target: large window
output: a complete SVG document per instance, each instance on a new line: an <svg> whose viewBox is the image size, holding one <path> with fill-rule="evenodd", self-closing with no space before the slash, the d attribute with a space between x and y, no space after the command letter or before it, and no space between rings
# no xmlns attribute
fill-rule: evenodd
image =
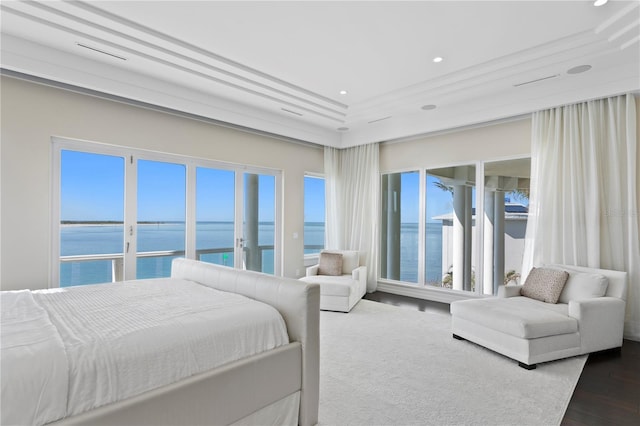
<svg viewBox="0 0 640 426"><path fill-rule="evenodd" d="M61 286L101 283L143 278L165 277L169 275L172 258L184 256L204 261L280 275L281 219L280 199L281 175L279 171L223 164L217 162L66 140L56 139L54 143L54 208L52 212L55 243L52 248L54 258L53 281Z"/></svg>
<svg viewBox="0 0 640 426"><path fill-rule="evenodd" d="M318 252L324 248L325 240L325 179L320 177L307 175L304 178L304 255L320 253Z"/></svg>
<svg viewBox="0 0 640 426"><path fill-rule="evenodd" d="M116 280L122 280L124 252L124 176L125 158L109 155L63 150L60 154L60 217L59 250L60 255L59 278L60 286L67 286L100 283Z"/></svg>
<svg viewBox="0 0 640 426"><path fill-rule="evenodd" d="M530 159L526 158L393 173L382 174L381 199L380 278L428 287L489 294L495 294L499 285L519 281L528 209ZM478 216L477 205L483 213ZM484 184L475 185L478 180Z"/></svg>
<svg viewBox="0 0 640 426"><path fill-rule="evenodd" d="M399 173L383 174L381 185L382 192L381 243L381 277L386 279L418 283L419 255L419 225L420 173L415 171Z"/></svg>
<svg viewBox="0 0 640 426"><path fill-rule="evenodd" d="M490 162L485 163L484 168L485 182L484 201L484 238L483 243L484 265L483 294L496 294L499 285L510 283L520 283L521 269L523 260L525 236L528 216L530 173L530 158Z"/></svg>

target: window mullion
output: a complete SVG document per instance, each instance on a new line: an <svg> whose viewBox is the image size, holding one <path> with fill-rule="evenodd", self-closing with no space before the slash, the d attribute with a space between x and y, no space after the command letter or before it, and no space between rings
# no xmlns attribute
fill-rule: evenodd
<svg viewBox="0 0 640 426"><path fill-rule="evenodd" d="M136 279L136 272L137 260L136 256L137 250L137 158L133 155L127 155L125 165L125 200L124 204L125 208L124 221L124 280L130 280Z"/></svg>
<svg viewBox="0 0 640 426"><path fill-rule="evenodd" d="M185 257L191 259L196 259L197 255L196 248L196 180L196 167L193 163L186 164L186 202L185 229Z"/></svg>
<svg viewBox="0 0 640 426"><path fill-rule="evenodd" d="M418 204L419 202L418 233L418 285L423 286L425 285L426 255L425 257L426 249L426 228L425 230L426 222L426 170L422 168L419 172L419 197Z"/></svg>

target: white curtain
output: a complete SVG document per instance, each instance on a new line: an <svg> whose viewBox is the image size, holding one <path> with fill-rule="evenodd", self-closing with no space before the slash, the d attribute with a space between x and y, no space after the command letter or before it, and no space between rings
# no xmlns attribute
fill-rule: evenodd
<svg viewBox="0 0 640 426"><path fill-rule="evenodd" d="M333 249L358 250L364 254L368 277L367 292L375 291L377 284L377 245L379 204L379 144L369 144L345 149L325 147L324 162L326 193L326 238L325 247Z"/></svg>
<svg viewBox="0 0 640 426"><path fill-rule="evenodd" d="M635 99L631 94L546 110L534 113L532 123L532 161L529 215L525 244L523 272L527 273L532 266L548 263L557 263L626 271L630 274L625 324L625 337L640 341L640 241L638 231L637 188L637 147Z"/></svg>

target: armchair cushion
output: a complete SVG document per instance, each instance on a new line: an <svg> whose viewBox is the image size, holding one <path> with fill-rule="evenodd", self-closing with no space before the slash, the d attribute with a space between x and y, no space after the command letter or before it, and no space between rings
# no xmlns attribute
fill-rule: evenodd
<svg viewBox="0 0 640 426"><path fill-rule="evenodd" d="M343 255L339 253L333 253L324 251L320 253L319 259L318 270L318 275L324 275L335 276L342 275L343 271Z"/></svg>
<svg viewBox="0 0 640 426"><path fill-rule="evenodd" d="M568 303L572 300L581 300L605 296L608 286L608 280L604 275L595 273L572 273L567 281L563 290L559 298L559 303Z"/></svg>
<svg viewBox="0 0 640 426"><path fill-rule="evenodd" d="M521 291L521 295L527 297L549 303L557 303L561 293L569 276L569 272L548 268L537 268L533 267L527 277Z"/></svg>
<svg viewBox="0 0 640 426"><path fill-rule="evenodd" d="M359 264L359 252L354 250L321 250L321 257L323 253L334 253L342 255L342 274L351 274L354 269L358 268Z"/></svg>

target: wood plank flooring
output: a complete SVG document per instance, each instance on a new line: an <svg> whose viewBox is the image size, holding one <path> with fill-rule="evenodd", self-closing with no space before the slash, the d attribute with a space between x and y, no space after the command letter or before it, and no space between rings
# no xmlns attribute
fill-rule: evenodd
<svg viewBox="0 0 640 426"><path fill-rule="evenodd" d="M625 340L621 351L608 351L589 355L588 359L579 380L561 424L563 426L594 426L609 425L622 426L631 425L636 426L640 425L640 342ZM418 299L381 292L365 294L365 299L398 306L403 306L425 311L449 312L449 304Z"/></svg>

